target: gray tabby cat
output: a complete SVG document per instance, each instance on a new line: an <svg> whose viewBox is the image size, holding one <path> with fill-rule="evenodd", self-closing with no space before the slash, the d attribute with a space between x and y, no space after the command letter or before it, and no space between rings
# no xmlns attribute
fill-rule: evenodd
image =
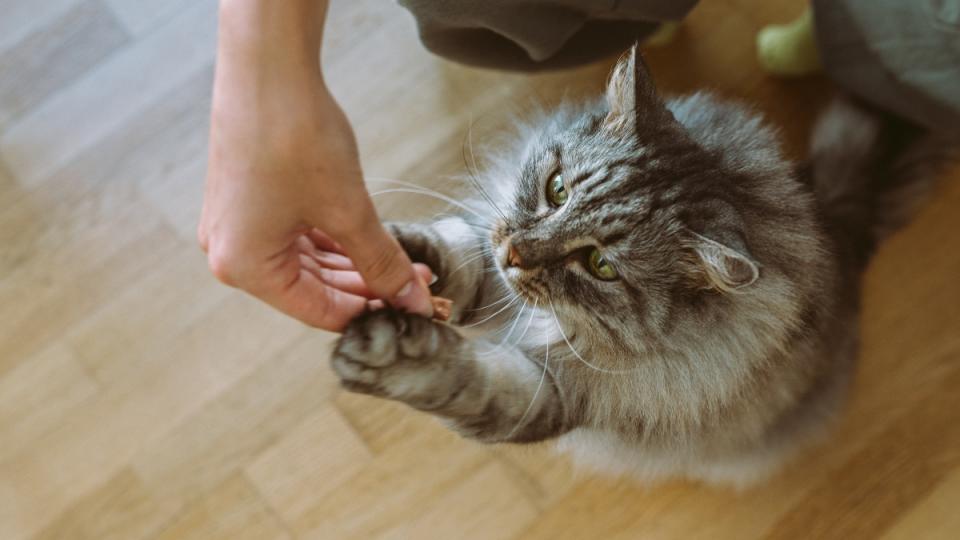
<svg viewBox="0 0 960 540"><path fill-rule="evenodd" d="M775 132L744 107L698 94L664 103L657 95L641 58L634 49L616 66L604 99L578 108L564 108L526 129L514 149L485 174L484 206L463 204L464 215L427 224L393 224L394 231L413 259L427 263L439 278L431 290L455 301L449 325L388 309L367 313L351 323L337 344L331 362L346 389L400 401L437 416L462 435L484 442L531 442L554 438L579 461L607 471L632 473L647 478L679 476L741 486L765 475L821 433L840 409L853 371L856 352L859 277L876 242L899 222L902 213L889 203L932 176L908 167L930 143L921 139L891 140L898 149L908 148L899 162L875 160L885 127L877 117L850 105L836 104L815 132L811 172L798 172L782 157Z"/></svg>

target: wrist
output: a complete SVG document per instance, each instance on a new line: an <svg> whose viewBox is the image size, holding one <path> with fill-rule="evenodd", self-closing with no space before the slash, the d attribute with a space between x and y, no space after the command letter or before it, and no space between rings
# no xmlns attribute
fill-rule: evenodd
<svg viewBox="0 0 960 540"><path fill-rule="evenodd" d="M241 64L256 69L267 69L274 72L307 73L320 74L320 53L327 2L322 0L221 0L219 8L218 63Z"/></svg>
<svg viewBox="0 0 960 540"><path fill-rule="evenodd" d="M302 122L304 118L294 118L290 110L306 112L331 99L321 73L319 55L326 2L321 0L221 0L220 6L217 63L214 89L213 112L215 118L233 117L242 119L247 125L262 128L266 124L273 126L286 120Z"/></svg>

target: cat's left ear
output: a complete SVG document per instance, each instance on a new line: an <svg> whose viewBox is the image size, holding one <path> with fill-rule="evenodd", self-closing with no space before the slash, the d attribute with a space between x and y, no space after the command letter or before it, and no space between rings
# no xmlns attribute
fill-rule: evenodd
<svg viewBox="0 0 960 540"><path fill-rule="evenodd" d="M760 267L752 258L745 244L737 235L725 235L722 241L715 240L699 234L691 232L690 247L697 259L698 273L701 279L705 280L704 286L726 292L734 292L742 290L756 282L760 275Z"/></svg>
<svg viewBox="0 0 960 540"><path fill-rule="evenodd" d="M639 127L656 125L663 122L671 122L675 121L657 91L638 45L634 45L630 50L621 57L611 74L606 93L609 111L604 123L613 128L624 128L632 131Z"/></svg>

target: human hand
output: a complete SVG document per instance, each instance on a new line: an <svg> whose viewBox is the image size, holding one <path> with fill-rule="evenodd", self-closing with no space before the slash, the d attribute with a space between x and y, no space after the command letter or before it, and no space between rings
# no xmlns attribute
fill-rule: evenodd
<svg viewBox="0 0 960 540"><path fill-rule="evenodd" d="M423 265L414 265L379 220L363 182L354 136L345 115L327 90L313 54L296 55L272 40L257 44L263 33L244 39L245 26L227 18L222 9L220 44L212 110L208 173L198 236L214 275L223 282L243 290L307 324L330 330L339 330L367 307L369 299L380 298L397 307L426 316L433 315L427 283L431 271Z"/></svg>

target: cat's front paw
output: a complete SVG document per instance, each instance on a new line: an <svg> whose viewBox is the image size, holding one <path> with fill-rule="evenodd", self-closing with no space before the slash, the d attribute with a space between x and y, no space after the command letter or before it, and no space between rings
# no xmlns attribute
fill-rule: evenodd
<svg viewBox="0 0 960 540"><path fill-rule="evenodd" d="M424 410L437 409L452 400L466 385L469 379L469 364L460 361L464 340L456 331L445 325L420 316L408 314L387 308L362 315L350 323L334 348L332 359L332 366L346 389L353 391L401 401Z"/></svg>
<svg viewBox="0 0 960 540"><path fill-rule="evenodd" d="M437 283L431 283L431 291L436 292L446 283L444 278L448 270L444 254L447 250L441 238L427 225L416 223L409 223L389 222L387 227L391 234L397 239L412 261L426 264L432 271L437 278Z"/></svg>

